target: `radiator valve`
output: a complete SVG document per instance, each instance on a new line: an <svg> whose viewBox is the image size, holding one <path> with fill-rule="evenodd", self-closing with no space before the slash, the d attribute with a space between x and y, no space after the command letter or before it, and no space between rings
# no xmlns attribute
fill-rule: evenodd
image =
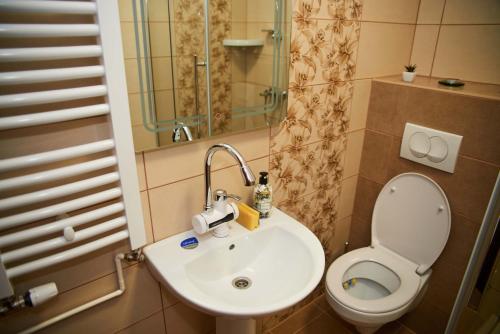
<svg viewBox="0 0 500 334"><path fill-rule="evenodd" d="M29 289L24 295L17 296L5 299L0 307L0 314L4 314L11 310L16 309L23 308L27 306L31 307L35 307L57 296L58 292L57 285L53 282L52 282Z"/></svg>

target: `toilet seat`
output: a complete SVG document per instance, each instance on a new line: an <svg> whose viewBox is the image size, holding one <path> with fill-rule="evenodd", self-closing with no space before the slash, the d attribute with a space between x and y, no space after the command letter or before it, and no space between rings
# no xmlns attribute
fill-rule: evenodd
<svg viewBox="0 0 500 334"><path fill-rule="evenodd" d="M451 212L448 201L444 192L438 184L427 176L416 173L403 173L389 180L380 192L375 203L372 219L372 233L371 244L382 246L417 264L417 272L422 275L430 268L440 255L445 246L449 236L451 224Z"/></svg>
<svg viewBox="0 0 500 334"><path fill-rule="evenodd" d="M340 303L349 308L361 312L375 314L390 312L401 308L410 303L417 295L420 289L421 279L419 275L415 272L417 265L405 259L385 248L381 246L373 247L367 247L355 250L345 254L333 262L328 271L326 277L326 287L329 294ZM342 286L344 275L352 266L364 261L371 261L383 266L390 270L399 277L400 285L394 292L385 297L370 300L357 298L352 296ZM368 273L368 278L376 282L379 281Z"/></svg>

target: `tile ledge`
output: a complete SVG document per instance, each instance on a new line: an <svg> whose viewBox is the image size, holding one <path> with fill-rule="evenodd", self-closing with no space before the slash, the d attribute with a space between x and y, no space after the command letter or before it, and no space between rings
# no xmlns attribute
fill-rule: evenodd
<svg viewBox="0 0 500 334"><path fill-rule="evenodd" d="M422 76L417 76L414 82L411 83L403 82L400 75L393 75L391 76L373 78L373 82L379 82L419 88L445 92L446 93L462 95L466 96L477 97L495 100L500 100L500 85L495 84L472 82L463 80L466 86L458 87L449 87L441 85L437 82L443 78Z"/></svg>

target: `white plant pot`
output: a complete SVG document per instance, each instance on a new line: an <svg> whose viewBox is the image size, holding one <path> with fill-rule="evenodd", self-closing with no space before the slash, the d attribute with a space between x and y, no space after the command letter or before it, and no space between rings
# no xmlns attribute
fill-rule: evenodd
<svg viewBox="0 0 500 334"><path fill-rule="evenodd" d="M402 77L403 81L408 82L413 82L414 78L415 80L416 72L406 72L406 71L402 73Z"/></svg>

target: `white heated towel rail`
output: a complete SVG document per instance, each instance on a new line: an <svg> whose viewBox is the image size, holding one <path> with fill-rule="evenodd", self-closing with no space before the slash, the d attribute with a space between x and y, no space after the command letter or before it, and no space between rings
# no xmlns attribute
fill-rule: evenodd
<svg viewBox="0 0 500 334"><path fill-rule="evenodd" d="M0 0L0 12L12 13L8 23L0 24L0 46L0 64L12 70L0 72L0 91L4 88L7 93L0 94L0 131L7 131L15 137L25 135L24 128L30 128L31 133L36 133L38 126L45 126L44 133L66 128L68 122L96 117L105 118L112 134L107 138L82 138L79 145L64 145L65 138L60 138L60 145L47 150L42 143L33 142L29 154L18 154L18 150L3 150L0 159L0 299L12 295L11 279L72 259L125 239L129 239L132 250L143 246L146 242L133 147L126 86L117 6L116 1L104 0L84 1ZM39 14L72 15L85 19L73 24L55 22L51 24L45 20L35 21ZM13 19L18 13L35 17L30 24ZM57 65L64 60L71 60L71 66ZM24 63L30 65L21 71ZM52 42L61 37L59 44ZM83 41L81 45L74 45L79 40Z"/></svg>

